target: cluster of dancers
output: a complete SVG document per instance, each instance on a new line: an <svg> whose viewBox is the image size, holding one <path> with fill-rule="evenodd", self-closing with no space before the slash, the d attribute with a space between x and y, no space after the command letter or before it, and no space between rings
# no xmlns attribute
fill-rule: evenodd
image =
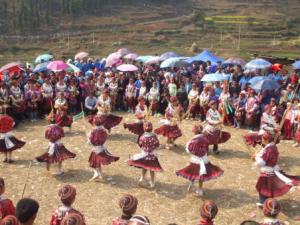
<svg viewBox="0 0 300 225"><path fill-rule="evenodd" d="M272 105L266 105L262 114L259 132L250 132L244 136L245 143L250 146L262 145L262 149L254 154L252 158L261 171L256 186L259 197L257 205L263 208L269 219L265 224L280 224L276 218L279 212L280 206L276 198L285 194L294 186L300 184L300 177L287 175L278 164L279 152L276 145L279 141L280 132L282 124L278 124L272 113ZM160 146L158 135L162 135L166 140L165 149L171 150L176 144L176 139L183 135L179 125L189 111L185 111L176 96L170 97L168 105L165 111L165 117L160 121L162 125L154 130L149 118L153 114L146 103L146 99L140 95L135 110L136 121L123 124L124 128L136 135L138 148L140 152L130 157L127 161L128 165L141 169L141 176L137 182L142 186L148 170L150 174L150 188L155 188L155 173L163 171L157 152ZM198 182L198 186L195 191L197 196L204 196L203 183L221 176L224 172L221 168L210 162L209 157L210 151L208 146L212 146L212 153L220 154L219 145L226 142L231 138L230 133L223 130L223 124L225 119L225 114L219 111L216 99L209 102L204 122L198 122L192 129L194 136L186 143L186 152L191 155L190 163L185 167L175 172L176 174L188 180L187 190L192 191L194 182ZM94 127L87 137L92 149L88 162L94 173L90 181L97 181L103 179L103 167L118 161L119 157L112 154L106 146L112 128L119 125L122 121L122 117L112 114L111 100L108 89L104 89L98 100L93 114L87 115L87 119ZM75 158L76 154L68 150L61 141L64 136L64 127L71 127L73 121L71 116L66 113L67 105L62 94L55 102L54 108L58 113L50 113L48 118L51 123L46 129L45 137L49 142L49 146L43 155L36 157L36 161L46 164L48 172L52 164L58 164L58 169L56 175L63 175L62 164L64 160ZM18 139L11 133L15 122L8 114L1 114L0 119L0 152L4 154L4 163L13 163L12 152L23 147L26 143ZM51 220L51 225L68 224L63 222L69 214L73 216L71 220L82 221L77 224L84 224L84 217L71 207L76 195L75 189L71 186L66 186L59 192L63 205L56 210ZM218 211L215 203L207 201L201 209L202 219L199 224L213 224L213 219ZM136 208L132 208L129 214L123 215L122 220L131 217ZM114 225L128 224L115 220ZM0 205L6 205L1 198ZM7 210L9 210L10 204L7 204ZM140 224L149 224L146 218L146 222ZM124 205L123 210L127 209Z"/></svg>

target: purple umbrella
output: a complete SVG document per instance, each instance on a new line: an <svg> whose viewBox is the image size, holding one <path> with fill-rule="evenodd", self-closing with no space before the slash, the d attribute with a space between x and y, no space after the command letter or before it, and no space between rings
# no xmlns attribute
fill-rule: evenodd
<svg viewBox="0 0 300 225"><path fill-rule="evenodd" d="M63 61L61 60L58 60L50 62L47 66L48 69L54 71L54 72L65 71L68 69L68 65Z"/></svg>
<svg viewBox="0 0 300 225"><path fill-rule="evenodd" d="M117 70L124 72L133 72L138 70L138 69L135 65L129 64L123 64L119 66L118 65Z"/></svg>
<svg viewBox="0 0 300 225"><path fill-rule="evenodd" d="M145 62L145 65L159 64L161 61L161 60L160 56L153 56L155 57L151 57L150 59Z"/></svg>
<svg viewBox="0 0 300 225"><path fill-rule="evenodd" d="M131 60L136 60L137 57L138 59L138 55L134 53L130 53L126 55L125 54L124 59Z"/></svg>
<svg viewBox="0 0 300 225"><path fill-rule="evenodd" d="M106 65L104 66L109 67L111 67L115 65L120 63L121 61L121 59L119 59L123 56L118 52L114 52L116 53L112 53L107 57L106 61Z"/></svg>
<svg viewBox="0 0 300 225"><path fill-rule="evenodd" d="M230 57L232 58L228 58L226 61L225 60L223 64L228 65L228 64L233 65L237 65L244 66L246 63L243 59L234 57Z"/></svg>

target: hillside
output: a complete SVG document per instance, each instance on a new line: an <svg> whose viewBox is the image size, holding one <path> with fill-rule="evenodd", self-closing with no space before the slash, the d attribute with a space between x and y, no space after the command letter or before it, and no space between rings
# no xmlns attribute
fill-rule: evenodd
<svg viewBox="0 0 300 225"><path fill-rule="evenodd" d="M300 0L187 0L183 1L177 0L169 0L157 1L144 0L140 1L136 0L58 0L49 1L34 0L14 1L2 0L8 4L0 4L0 26L1 30L0 53L0 64L18 59L23 61L27 59L32 60L37 54L51 51L59 57L63 55L72 56L77 52L83 50L89 51L94 56L104 56L118 48L125 46L130 48L141 54L151 54L160 53L167 50L173 50L184 55L193 55L190 48L194 42L199 49L210 48L221 56L238 55L248 58L254 53L270 54L278 56L294 58L299 57L300 47ZM46 7L51 1L51 7ZM86 5L81 5L83 1ZM23 16L13 16L21 14Z"/></svg>

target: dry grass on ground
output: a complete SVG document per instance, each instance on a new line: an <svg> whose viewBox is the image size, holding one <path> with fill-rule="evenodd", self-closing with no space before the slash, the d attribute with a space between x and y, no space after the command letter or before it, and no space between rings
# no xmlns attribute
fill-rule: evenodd
<svg viewBox="0 0 300 225"><path fill-rule="evenodd" d="M62 177L55 177L48 174L42 164L33 164L31 169L25 196L37 199L41 205L36 224L48 224L52 212L59 203L57 192L62 185L68 183L76 186L78 191L75 207L84 213L88 225L110 225L112 219L120 214L117 203L120 196L125 193L133 193L139 200L138 213L149 217L153 225L166 225L170 223L175 223L179 225L192 225L197 224L199 217L199 207L203 201L192 193L186 195L187 181L175 175L176 170L184 167L189 161L189 157L184 150L185 143L192 137L191 128L195 122L185 121L180 125L184 134L178 141L178 147L171 151L161 149L159 156L160 161L165 171L157 175L157 186L155 190L137 187L137 181L140 174L139 170L128 166L126 162L128 156L138 152L138 148L135 142L137 137L124 130L122 126L113 129L107 143L109 149L112 153L121 157L119 161L103 169L106 181L105 183L92 183L88 181L92 174L87 162L91 149L86 143L86 133L92 128L87 122L79 121L74 124L72 132L67 134L63 141L68 149L74 151L77 155L76 159L64 163L65 173ZM216 220L217 225L232 225L239 224L242 220L249 219L251 215L256 214L255 220L261 221L263 215L255 206L257 196L255 185L259 171L253 168L248 151L243 143L242 136L246 131L225 128L231 132L232 137L229 142L221 146L222 152L219 156L210 156L211 162L221 167L225 172L222 177L205 184L205 194L204 199L212 199L219 205L219 213ZM0 164L1 171L0 176L6 177L7 189L6 195L16 202L20 199L25 179L27 174L29 162L37 156L44 152L48 144L44 137L46 122L22 124L15 132L16 136L27 141L26 146L21 151L14 154L16 161L14 165ZM300 174L300 149L293 148L291 142L282 142L279 146L281 156L280 163L287 173ZM294 220L295 216L300 216L300 193L298 189L280 198L283 210L280 218L288 224L295 225L300 223ZM123 114L125 122L134 120L133 115ZM158 126L159 119L151 118L155 128ZM165 143L165 139L161 139L161 144Z"/></svg>

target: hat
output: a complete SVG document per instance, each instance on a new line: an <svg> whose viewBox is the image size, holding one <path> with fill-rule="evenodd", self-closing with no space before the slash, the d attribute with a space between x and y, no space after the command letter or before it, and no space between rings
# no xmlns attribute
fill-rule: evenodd
<svg viewBox="0 0 300 225"><path fill-rule="evenodd" d="M5 217L1 220L0 225L19 225L18 219L14 216L13 215L9 215Z"/></svg>
<svg viewBox="0 0 300 225"><path fill-rule="evenodd" d="M143 127L145 132L151 132L153 128L153 127L151 122L144 122Z"/></svg>
<svg viewBox="0 0 300 225"><path fill-rule="evenodd" d="M63 219L62 218L61 225L83 225L85 224L83 219L82 215L78 214L80 213L74 212L70 212L72 213L68 213Z"/></svg>
<svg viewBox="0 0 300 225"><path fill-rule="evenodd" d="M67 205L68 206L72 204L74 199L75 199L76 194L76 190L73 186L66 184L68 185L65 185L60 189L58 194L63 204Z"/></svg>
<svg viewBox="0 0 300 225"><path fill-rule="evenodd" d="M140 225L150 225L150 221L149 220L146 216L136 215L132 217L131 217L129 221L129 224L131 224L131 222L136 222Z"/></svg>
<svg viewBox="0 0 300 225"><path fill-rule="evenodd" d="M137 198L129 194L125 194L119 201L119 206L125 214L130 215L134 214L135 213L137 208L138 202Z"/></svg>
<svg viewBox="0 0 300 225"><path fill-rule="evenodd" d="M200 208L200 213L203 218L211 220L214 219L218 212L218 208L216 204L212 201L210 200L206 200Z"/></svg>
<svg viewBox="0 0 300 225"><path fill-rule="evenodd" d="M271 217L275 217L280 213L281 207L279 201L273 198L271 198L267 199L264 203L263 208L263 212L265 216Z"/></svg>

